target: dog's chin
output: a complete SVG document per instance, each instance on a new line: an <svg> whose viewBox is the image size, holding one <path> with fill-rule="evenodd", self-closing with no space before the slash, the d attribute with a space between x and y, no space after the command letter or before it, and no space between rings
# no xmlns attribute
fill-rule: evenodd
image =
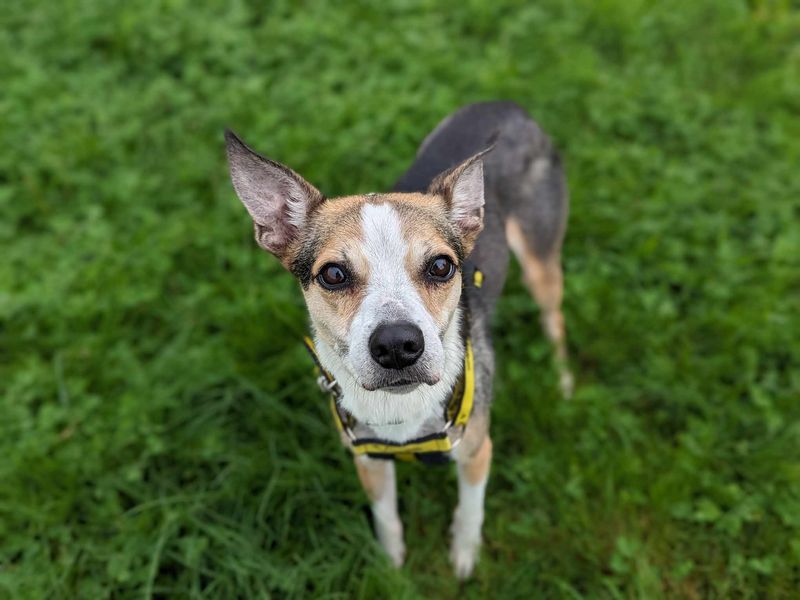
<svg viewBox="0 0 800 600"><path fill-rule="evenodd" d="M434 386L440 381L441 377L434 375L428 375L420 377L401 377L394 379L382 378L384 379L373 381L361 381L362 387L368 391L382 391L400 395L413 392L423 385Z"/></svg>
<svg viewBox="0 0 800 600"><path fill-rule="evenodd" d="M425 384L412 382L404 383L400 383L394 384L380 388L379 389L388 393L393 394L401 395L411 393L418 389L421 385Z"/></svg>

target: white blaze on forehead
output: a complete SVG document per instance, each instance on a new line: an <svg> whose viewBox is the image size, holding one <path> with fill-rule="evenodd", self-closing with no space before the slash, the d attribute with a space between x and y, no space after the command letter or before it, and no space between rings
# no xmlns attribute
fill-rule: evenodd
<svg viewBox="0 0 800 600"><path fill-rule="evenodd" d="M405 318L418 323L419 315L408 314L423 306L421 300L406 270L405 259L409 248L403 234L401 220L395 209L387 203L377 205L365 204L362 209L363 250L369 264L369 279L367 288L367 302L373 309L395 304L399 313L397 319Z"/></svg>
<svg viewBox="0 0 800 600"><path fill-rule="evenodd" d="M394 208L387 203L376 205L367 203L363 206L361 212L364 241L364 247L371 261L376 260L386 260L400 253L400 259L407 248L403 237L400 219Z"/></svg>
<svg viewBox="0 0 800 600"><path fill-rule="evenodd" d="M423 334L425 349L415 367L427 371L433 380L438 380L443 372L444 353L440 337L442 333L436 321L428 311L406 268L406 261L409 251L407 242L404 238L401 219L396 209L387 203L379 204L366 204L361 208L362 234L362 252L369 266L369 272L364 297L352 322L348 338L350 363L355 372L361 373L362 381L372 380L381 376L379 367L372 358L369 349L370 336L379 324L403 321L411 322L418 327Z"/></svg>

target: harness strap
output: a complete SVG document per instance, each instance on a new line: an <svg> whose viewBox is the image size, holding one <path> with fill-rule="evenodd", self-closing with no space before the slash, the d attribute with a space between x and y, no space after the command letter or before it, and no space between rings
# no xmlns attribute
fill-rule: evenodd
<svg viewBox="0 0 800 600"><path fill-rule="evenodd" d="M461 438L452 443L448 433L452 427L465 427L471 415L474 399L474 360L471 340L466 340L464 363L464 372L461 379L454 389L446 408L447 422L441 431L402 443L398 443L377 438L358 438L353 431L355 420L339 406L339 400L343 394L335 379L321 366L313 341L308 337L304 337L304 343L320 374L317 380L320 387L330 395L330 407L336 428L350 439L353 454L359 455L366 454L410 460L415 455L425 453L446 453L452 450Z"/></svg>

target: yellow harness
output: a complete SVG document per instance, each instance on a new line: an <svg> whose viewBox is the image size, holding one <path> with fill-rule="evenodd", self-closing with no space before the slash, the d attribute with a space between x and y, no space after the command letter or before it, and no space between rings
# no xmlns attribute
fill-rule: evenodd
<svg viewBox="0 0 800 600"><path fill-rule="evenodd" d="M444 425L442 429L433 433L401 443L370 437L358 437L354 431L357 423L354 418L341 407L339 401L342 396L342 391L334 377L321 366L313 341L309 337L305 337L304 342L314 362L319 373L317 380L320 387L330 395L330 407L337 429L348 438L352 452L356 455L367 455L374 458L393 459L408 461L419 461L427 464L448 462L450 452L460 441L472 412L475 387L474 357L471 341L467 338L465 344L464 371L453 391L444 411ZM474 287L481 287L483 280L482 272L475 270L473 281Z"/></svg>

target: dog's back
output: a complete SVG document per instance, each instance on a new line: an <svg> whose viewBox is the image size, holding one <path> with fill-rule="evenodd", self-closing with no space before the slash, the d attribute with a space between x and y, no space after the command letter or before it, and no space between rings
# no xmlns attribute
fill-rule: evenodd
<svg viewBox="0 0 800 600"><path fill-rule="evenodd" d="M424 191L438 174L449 169L494 143L495 148L483 158L485 179L485 206L484 227L469 260L490 275L481 289L472 293L479 297L476 308L491 312L504 284L510 247L521 263L525 282L542 310L542 327L554 343L561 374L561 385L567 395L571 392L572 379L566 367L566 344L561 306L563 282L560 259L568 212L568 194L561 161L550 140L524 109L511 101L495 101L468 105L447 117L423 140L413 164L395 185L394 190L404 192Z"/></svg>

